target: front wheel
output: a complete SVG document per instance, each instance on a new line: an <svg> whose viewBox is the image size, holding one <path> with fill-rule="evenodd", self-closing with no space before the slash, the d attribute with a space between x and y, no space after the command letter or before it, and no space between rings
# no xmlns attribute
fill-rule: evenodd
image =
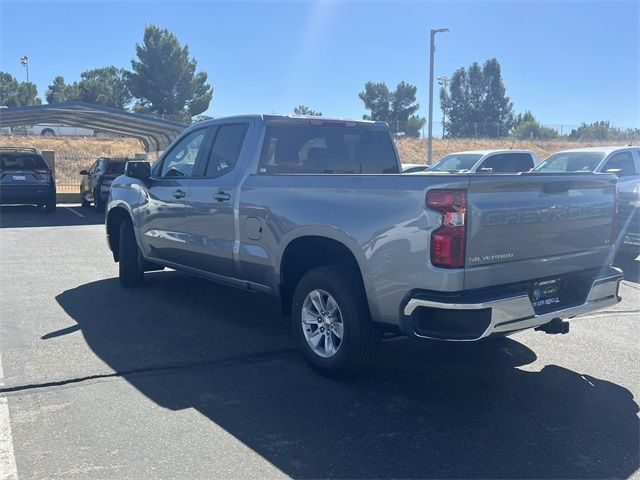
<svg viewBox="0 0 640 480"><path fill-rule="evenodd" d="M134 287L139 286L143 283L144 273L140 260L140 252L135 237L132 221L128 219L120 224L119 239L119 279L121 284L126 287Z"/></svg>
<svg viewBox="0 0 640 480"><path fill-rule="evenodd" d="M304 275L298 284L294 293L292 305L292 324L294 337L309 364L321 374L331 377L345 378L355 376L366 368L375 356L380 340L380 333L371 320L365 294L357 273L341 266L325 266L312 269Z"/></svg>

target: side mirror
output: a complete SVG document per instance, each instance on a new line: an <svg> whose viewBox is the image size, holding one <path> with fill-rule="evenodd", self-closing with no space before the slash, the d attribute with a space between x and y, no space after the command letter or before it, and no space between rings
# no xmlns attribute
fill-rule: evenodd
<svg viewBox="0 0 640 480"><path fill-rule="evenodd" d="M125 169L125 175L129 177L144 180L148 179L151 175L151 166L149 162L143 161L127 161Z"/></svg>
<svg viewBox="0 0 640 480"><path fill-rule="evenodd" d="M79 174L82 175L88 175L88 171L84 169L80 171Z"/></svg>

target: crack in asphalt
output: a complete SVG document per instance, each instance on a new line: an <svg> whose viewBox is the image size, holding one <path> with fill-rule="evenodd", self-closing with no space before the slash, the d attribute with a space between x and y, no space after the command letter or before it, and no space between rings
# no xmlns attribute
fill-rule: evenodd
<svg viewBox="0 0 640 480"><path fill-rule="evenodd" d="M296 356L300 351L296 349L284 349L280 350L251 355L201 362L186 363L178 365L172 365L142 368L116 372L90 375L68 379L38 383L0 387L0 394L20 392L38 389L45 389L77 384L95 380L115 378L124 378L133 376L158 374L165 375L177 374L186 371L198 370L213 367L229 367L247 365L266 362Z"/></svg>

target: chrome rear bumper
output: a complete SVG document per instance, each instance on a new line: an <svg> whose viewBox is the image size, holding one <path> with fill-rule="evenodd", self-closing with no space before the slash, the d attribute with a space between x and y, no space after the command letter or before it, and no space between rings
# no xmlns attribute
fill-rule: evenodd
<svg viewBox="0 0 640 480"><path fill-rule="evenodd" d="M490 309L490 323L481 335L474 338L438 338L419 334L414 330L413 334L417 337L451 341L476 341L494 334L502 334L540 326L556 318L570 318L614 305L622 299L618 294L619 284L623 277L622 271L616 268L610 267L607 275L594 280L586 297L585 303L540 314L536 314L534 308L528 295L522 295L481 303L447 303L416 298L408 300L402 313L409 318L416 310L423 307L447 310L467 311Z"/></svg>

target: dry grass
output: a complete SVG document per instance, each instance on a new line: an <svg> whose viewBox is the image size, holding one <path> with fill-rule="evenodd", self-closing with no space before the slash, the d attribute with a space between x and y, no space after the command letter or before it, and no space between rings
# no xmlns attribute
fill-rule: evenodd
<svg viewBox="0 0 640 480"><path fill-rule="evenodd" d="M70 154L78 156L82 155L91 157L108 156L124 156L144 152L144 150L139 141L131 138L89 137L52 137L30 136L0 136L0 146L8 146L31 147L40 150L52 150L59 154Z"/></svg>
<svg viewBox="0 0 640 480"><path fill-rule="evenodd" d="M555 152L567 149L611 144L611 142L604 143L583 141L579 142L564 140L543 140L523 141L507 139L433 139L433 157L434 161L448 153L467 150L507 148L516 148L533 150L541 160ZM395 140L402 163L426 164L426 141L421 139L403 138Z"/></svg>
<svg viewBox="0 0 640 480"><path fill-rule="evenodd" d="M137 140L129 138L89 137L53 137L25 136L0 136L0 146L12 146L31 147L41 150L52 150L56 152L56 178L59 185L73 186L79 184L79 170L89 167L98 156L121 156L134 157L135 153L143 153L143 148ZM516 141L508 139L499 140L495 139L433 139L433 158L437 159L450 152L466 150L502 148L522 148L534 150L541 159L558 150L599 145L593 142L571 142L566 140L534 141ZM421 139L402 138L395 141L403 163L426 163L426 142Z"/></svg>

